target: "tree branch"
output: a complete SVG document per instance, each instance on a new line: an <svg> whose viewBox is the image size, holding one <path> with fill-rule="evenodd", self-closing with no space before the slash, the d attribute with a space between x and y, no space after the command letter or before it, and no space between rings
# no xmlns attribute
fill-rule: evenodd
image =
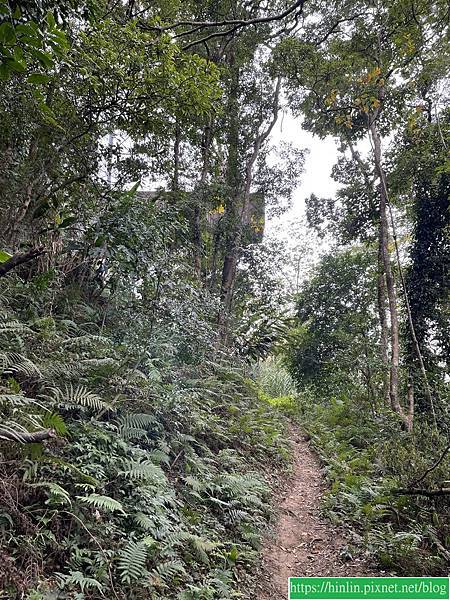
<svg viewBox="0 0 450 600"><path fill-rule="evenodd" d="M444 450L437 460L426 470L420 478L416 480L411 483L411 486L414 486L423 481L427 475L439 466L445 457L446 455L450 450L450 443Z"/></svg>
<svg viewBox="0 0 450 600"><path fill-rule="evenodd" d="M450 488L440 488L431 490L414 488L415 489L401 489L393 490L393 493L397 495L419 495L428 497L432 497L450 495Z"/></svg>
<svg viewBox="0 0 450 600"><path fill-rule="evenodd" d="M197 30L208 28L216 28L233 26L239 29L253 25L278 21L282 20L297 10L302 10L305 0L296 0L292 5L282 12L277 14L262 17L258 17L251 19L226 19L219 21L196 21L190 20L182 21L178 21L166 26L150 26L140 23L146 29L163 32L183 27L193 27ZM192 30L179 34L176 36L187 35L193 31Z"/></svg>
<svg viewBox="0 0 450 600"><path fill-rule="evenodd" d="M0 277L4 276L10 271L16 268L22 264L26 263L34 259L43 254L46 250L42 247L38 247L30 250L24 253L17 253L0 265Z"/></svg>
<svg viewBox="0 0 450 600"><path fill-rule="evenodd" d="M56 436L56 431L53 429L44 430L33 432L27 432L14 430L4 429L0 429L0 439L12 441L22 443L36 443L41 442L45 440L55 438Z"/></svg>

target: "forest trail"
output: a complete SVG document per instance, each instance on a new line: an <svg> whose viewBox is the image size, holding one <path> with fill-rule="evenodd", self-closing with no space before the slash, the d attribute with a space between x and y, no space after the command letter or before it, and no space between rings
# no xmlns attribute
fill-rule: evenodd
<svg viewBox="0 0 450 600"><path fill-rule="evenodd" d="M345 561L342 556L345 547L348 542L339 528L326 521L320 514L320 503L326 487L319 459L298 427L290 426L290 437L293 448L293 457L292 474L284 485L279 497L279 518L272 538L267 539L262 554L262 569L257 600L283 600L287 598L288 576L380 576L381 574L361 559L355 558Z"/></svg>

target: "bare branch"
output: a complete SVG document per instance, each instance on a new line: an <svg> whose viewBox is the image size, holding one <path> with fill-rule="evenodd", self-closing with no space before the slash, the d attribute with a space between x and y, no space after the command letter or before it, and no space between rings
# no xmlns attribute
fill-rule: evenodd
<svg viewBox="0 0 450 600"><path fill-rule="evenodd" d="M397 495L418 495L428 497L433 497L450 495L450 488L445 488L444 487L430 490L426 489L401 489L393 490L393 493Z"/></svg>
<svg viewBox="0 0 450 600"><path fill-rule="evenodd" d="M56 431L53 429L44 430L33 432L27 432L14 430L4 429L0 429L0 440L7 440L16 442L21 443L36 443L44 441L44 440L56 438Z"/></svg>
<svg viewBox="0 0 450 600"><path fill-rule="evenodd" d="M44 253L45 249L42 247L38 247L30 250L24 253L16 253L9 259L0 265L0 277L4 276L10 271L23 264L33 260Z"/></svg>
<svg viewBox="0 0 450 600"><path fill-rule="evenodd" d="M238 29L254 25L279 21L298 11L301 11L306 0L296 0L292 5L282 12L277 14L258 17L250 19L226 19L219 21L198 21L192 20L178 21L165 26L150 26L144 23L140 23L140 26L146 29L156 31L163 32L177 29L181 27L186 27L195 28L195 32L202 29L232 27ZM177 37L188 35L194 31L191 29L188 31L177 34ZM227 31L221 33L226 36Z"/></svg>
<svg viewBox="0 0 450 600"><path fill-rule="evenodd" d="M415 486L419 483L423 481L427 475L439 466L447 454L450 450L450 443L444 450L440 456L423 474L420 478L412 482L411 486Z"/></svg>

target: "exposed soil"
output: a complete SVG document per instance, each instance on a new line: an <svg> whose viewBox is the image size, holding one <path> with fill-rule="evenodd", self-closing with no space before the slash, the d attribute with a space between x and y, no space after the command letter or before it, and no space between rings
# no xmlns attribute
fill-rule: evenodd
<svg viewBox="0 0 450 600"><path fill-rule="evenodd" d="M373 577L383 575L361 558L345 559L345 549L348 543L342 530L324 519L320 514L320 503L326 487L319 460L306 438L297 428L291 427L290 435L294 453L291 477L283 487L278 501L279 507L279 519L272 537L268 538L263 548L261 582L256 596L257 600L286 600L288 596L288 577L325 576L364 576Z"/></svg>

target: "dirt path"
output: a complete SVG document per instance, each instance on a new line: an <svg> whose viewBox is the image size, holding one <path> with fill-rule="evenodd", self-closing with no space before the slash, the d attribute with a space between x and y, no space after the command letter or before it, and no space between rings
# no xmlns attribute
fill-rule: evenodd
<svg viewBox="0 0 450 600"><path fill-rule="evenodd" d="M288 576L381 576L380 572L373 569L361 559L346 561L342 558L342 553L347 543L340 530L322 518L319 513L321 497L326 489L319 460L302 433L292 426L290 434L293 446L294 456L292 475L281 494L280 501L280 513L274 536L266 542L263 552L263 561L260 591L256 595L257 600L287 600Z"/></svg>

